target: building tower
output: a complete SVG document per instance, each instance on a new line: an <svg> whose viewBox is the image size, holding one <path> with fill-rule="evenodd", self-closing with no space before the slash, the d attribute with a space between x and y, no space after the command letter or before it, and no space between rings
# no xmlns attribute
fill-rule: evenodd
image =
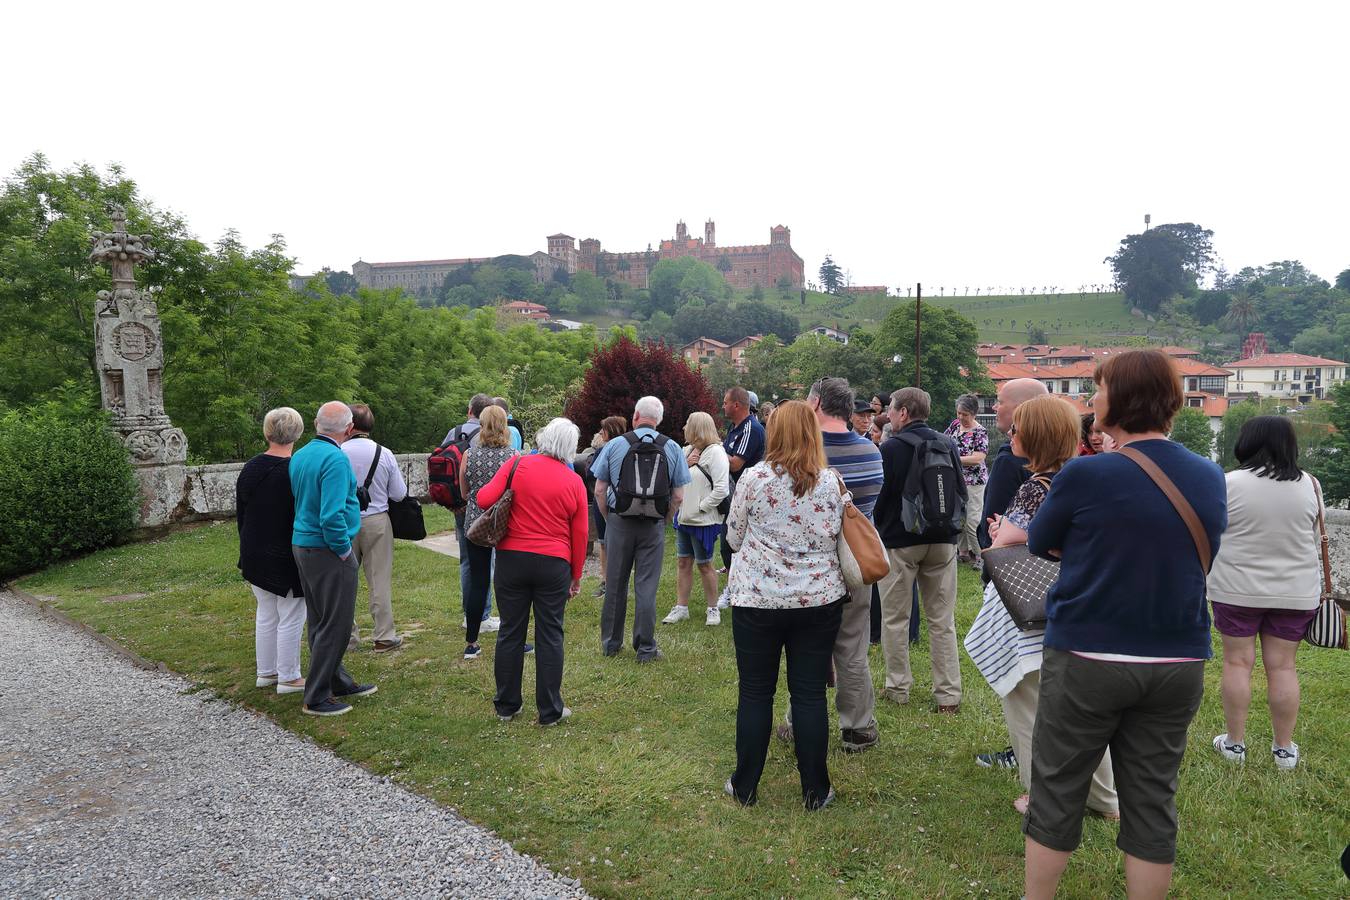
<svg viewBox="0 0 1350 900"><path fill-rule="evenodd" d="M715 223L710 219L705 222L705 232L704 243L705 249L716 247L715 238Z"/></svg>
<svg viewBox="0 0 1350 900"><path fill-rule="evenodd" d="M677 243L683 243L687 241L687 226L682 220L677 222L675 239Z"/></svg>

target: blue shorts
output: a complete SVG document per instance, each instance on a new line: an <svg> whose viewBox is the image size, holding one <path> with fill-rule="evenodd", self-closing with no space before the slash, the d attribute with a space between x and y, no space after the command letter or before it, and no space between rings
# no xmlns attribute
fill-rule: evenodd
<svg viewBox="0 0 1350 900"><path fill-rule="evenodd" d="M710 552L705 556L700 555L704 552L701 542L696 541L689 532L677 527L675 531L676 537L676 547L677 557L682 558L693 557L697 564L701 565L711 562L714 554Z"/></svg>

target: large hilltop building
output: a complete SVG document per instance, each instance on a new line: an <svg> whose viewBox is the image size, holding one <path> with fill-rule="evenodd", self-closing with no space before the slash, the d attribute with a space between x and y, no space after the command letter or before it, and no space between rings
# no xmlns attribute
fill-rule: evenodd
<svg viewBox="0 0 1350 900"><path fill-rule="evenodd" d="M639 287L645 287L650 270L661 260L693 257L718 268L729 284L738 289L748 289L758 285L768 289L786 277L792 289L800 289L804 283L804 262L790 245L790 228L779 224L771 228L769 244L718 246L715 237L715 223L709 219L705 224L703 238L691 238L683 221L677 222L675 237L660 241L658 250L649 245L646 251L616 252L603 250L598 238L581 239L579 247L574 237L561 233L548 236L548 254L569 272L584 271Z"/></svg>
<svg viewBox="0 0 1350 900"><path fill-rule="evenodd" d="M547 237L547 251L537 251L527 256L535 266L536 278L542 283L560 269L570 274L585 271L639 288L646 287L649 272L660 260L693 257L716 267L734 288L774 287L785 277L793 290L804 286L804 263L790 245L790 229L781 225L771 227L769 244L718 247L715 237L715 222L707 221L702 238L690 238L684 221L677 223L675 237L660 241L657 249L628 252L603 251L600 240L590 237L582 240L560 233ZM437 290L448 274L468 264L490 262L492 257L366 263L361 259L352 265L352 274L360 286L381 289L399 287L412 294L425 297Z"/></svg>

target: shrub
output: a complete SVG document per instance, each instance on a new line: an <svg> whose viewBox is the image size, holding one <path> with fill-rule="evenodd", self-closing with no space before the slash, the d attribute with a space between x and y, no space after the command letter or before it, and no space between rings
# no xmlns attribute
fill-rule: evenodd
<svg viewBox="0 0 1350 900"><path fill-rule="evenodd" d="M96 549L114 543L134 527L140 496L125 449L108 428L105 413L89 411L73 412L54 404L0 414L0 509L4 509L6 521L0 532L0 579L39 568L63 557Z"/></svg>
<svg viewBox="0 0 1350 900"><path fill-rule="evenodd" d="M646 342L640 346L624 334L595 350L580 391L571 398L565 414L580 427L582 445L587 445L604 417L619 414L630 421L636 400L649 394L661 399L665 407L663 420L658 430L682 444L684 422L692 412L702 410L718 419L720 398L715 398L703 373L690 367L662 343Z"/></svg>

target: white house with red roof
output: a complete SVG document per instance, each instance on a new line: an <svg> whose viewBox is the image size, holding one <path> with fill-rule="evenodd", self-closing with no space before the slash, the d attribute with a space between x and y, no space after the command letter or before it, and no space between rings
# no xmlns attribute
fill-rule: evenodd
<svg viewBox="0 0 1350 900"><path fill-rule="evenodd" d="M1347 362L1295 353L1265 353L1226 364L1225 368L1233 370L1227 381L1228 396L1272 398L1304 403L1325 397L1330 388L1346 379Z"/></svg>

